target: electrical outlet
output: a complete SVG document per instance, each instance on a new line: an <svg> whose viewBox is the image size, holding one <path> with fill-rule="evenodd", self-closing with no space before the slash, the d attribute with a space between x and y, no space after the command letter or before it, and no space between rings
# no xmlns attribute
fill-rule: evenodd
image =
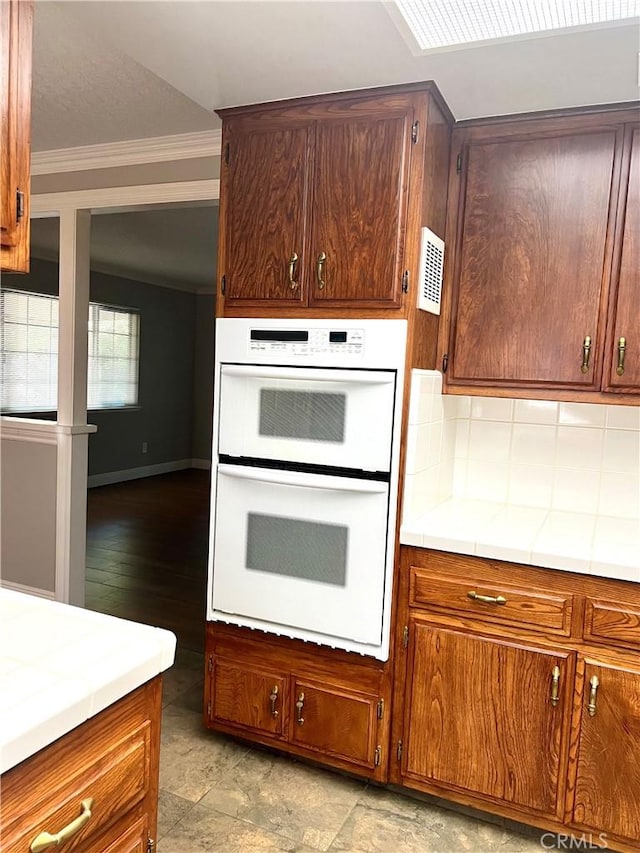
<svg viewBox="0 0 640 853"><path fill-rule="evenodd" d="M146 441L145 441L143 442L142 443L142 453L145 454L147 453L148 446Z"/></svg>

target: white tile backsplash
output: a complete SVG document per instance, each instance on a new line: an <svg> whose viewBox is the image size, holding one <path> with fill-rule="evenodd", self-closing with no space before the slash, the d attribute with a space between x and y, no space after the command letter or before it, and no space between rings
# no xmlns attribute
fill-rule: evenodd
<svg viewBox="0 0 640 853"><path fill-rule="evenodd" d="M600 427L604 427L606 420L606 406L597 404L577 403L565 403L563 402L559 404L559 423L564 424L577 426Z"/></svg>
<svg viewBox="0 0 640 853"><path fill-rule="evenodd" d="M496 502L544 510L566 522L569 513L594 513L631 522L640 520L640 407L499 398L441 395L441 375L436 371L413 371L412 378L407 454L407 473L411 478L411 488L405 487L404 518L415 517L450 498ZM540 541L552 543L557 537L546 533ZM575 560L567 553L567 564Z"/></svg>

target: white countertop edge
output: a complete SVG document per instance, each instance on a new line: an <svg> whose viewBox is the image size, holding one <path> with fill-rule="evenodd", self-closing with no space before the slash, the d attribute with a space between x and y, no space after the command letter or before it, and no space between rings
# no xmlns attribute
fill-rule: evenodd
<svg viewBox="0 0 640 853"><path fill-rule="evenodd" d="M58 739L170 667L175 659L176 637L171 631L124 620L6 590L0 589L0 609L11 614L0 627L0 681L4 695L0 710L0 773L4 773ZM38 643L21 645L30 631L51 631L56 619L64 618L67 635L63 644L49 648L44 643L40 654L33 652ZM23 695L11 697L11 680L18 671L22 676ZM78 634L76 640L70 641L68 624L77 622ZM36 686L31 690L31 678Z"/></svg>
<svg viewBox="0 0 640 853"><path fill-rule="evenodd" d="M488 502L479 507L473 502L451 498L428 511L401 524L400 544L500 560L552 569L640 583L640 519L637 523L637 539L620 540L614 533L607 533L600 529L609 521L636 524L635 519L617 519L585 513L566 514L556 511L545 511L541 521L540 510ZM498 523L510 514L517 514L517 523L509 527ZM570 524L563 530L562 523L564 514ZM477 511L483 516L481 525L477 520Z"/></svg>

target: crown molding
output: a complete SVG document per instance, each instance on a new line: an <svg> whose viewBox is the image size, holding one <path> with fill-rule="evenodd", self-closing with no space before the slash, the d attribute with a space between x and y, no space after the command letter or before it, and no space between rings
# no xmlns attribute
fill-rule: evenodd
<svg viewBox="0 0 640 853"><path fill-rule="evenodd" d="M220 156L222 130L212 130L165 136L51 150L31 153L31 175L51 174L127 166L203 157Z"/></svg>

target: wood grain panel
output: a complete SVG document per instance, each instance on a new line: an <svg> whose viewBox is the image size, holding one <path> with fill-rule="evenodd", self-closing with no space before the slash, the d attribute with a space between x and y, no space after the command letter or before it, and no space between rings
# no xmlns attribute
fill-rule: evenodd
<svg viewBox="0 0 640 853"><path fill-rule="evenodd" d="M287 675L277 672L267 672L238 666L222 660L214 660L213 671L213 692L212 713L213 719L279 736L286 732L287 696ZM276 716L272 715L271 696L277 687L275 707Z"/></svg>
<svg viewBox="0 0 640 853"><path fill-rule="evenodd" d="M605 276L611 188L617 132L611 129L580 134L551 135L470 145L466 151L466 187L464 192L457 309L455 313L455 349L450 363L451 381L475 381L516 385L520 383L594 387L599 383L598 347L602 351L604 328L599 319ZM593 342L588 372L581 373L583 340L588 334Z"/></svg>
<svg viewBox="0 0 640 853"><path fill-rule="evenodd" d="M556 595L540 590L520 589L506 582L489 585L471 576L454 579L435 574L431 571L411 566L410 606L439 610L451 610L472 616L477 619L519 626L525 626L530 630L543 632L550 631L566 636L570 635L573 596L567 595ZM482 595L493 597L501 596L507 599L505 604L487 603L469 598L469 591Z"/></svg>
<svg viewBox="0 0 640 853"><path fill-rule="evenodd" d="M131 826L130 817L143 818L147 833L155 838L158 788L159 742L161 699L161 680L159 676L2 776L2 853L18 853L28 849L33 838L43 831L55 833L80 815L82 798L93 797L92 817L83 829L65 844L64 851L105 849L98 842L98 834L110 827L118 836Z"/></svg>
<svg viewBox="0 0 640 853"><path fill-rule="evenodd" d="M573 819L578 825L635 840L640 839L640 669L617 667L593 659L587 661L585 672ZM591 689L590 680L595 675L599 679L595 715L591 716L588 711Z"/></svg>
<svg viewBox="0 0 640 853"><path fill-rule="evenodd" d="M12 54L12 21L17 15L17 4L4 0L0 0L0 169L0 246L5 247L15 246L16 236L16 222L15 185L14 174L16 165L15 90L15 47Z"/></svg>
<svg viewBox="0 0 640 853"><path fill-rule="evenodd" d="M304 299L305 227L305 212L308 188L308 153L310 125L266 129L257 132L228 134L229 158L228 170L225 257L219 274L226 276L226 298L231 304L235 298L254 302L278 300L286 304L300 303ZM294 270L295 288L289 280L289 261L294 252L300 258Z"/></svg>
<svg viewBox="0 0 640 853"><path fill-rule="evenodd" d="M631 150L626 199L619 255L615 260L620 264L617 270L618 282L615 309L615 321L613 327L613 338L610 342L609 361L609 375L608 390L640 391L640 127L630 128L628 130L628 140ZM618 359L618 347L621 336L626 338L626 345L623 375L617 375Z"/></svg>
<svg viewBox="0 0 640 853"><path fill-rule="evenodd" d="M412 620L410 646L413 671L411 694L408 698L411 709L411 723L405 730L408 741L405 776L431 780L553 817L560 811L559 797L562 762L562 721L572 670L569 652L552 652L511 642L485 639ZM555 665L560 666L560 704L554 708L550 702L551 676Z"/></svg>
<svg viewBox="0 0 640 853"><path fill-rule="evenodd" d="M407 146L413 112L408 103L404 113L387 117L381 116L354 117L347 121L318 122L315 153L313 223L310 250L312 255L310 275L314 276L310 289L309 304L328 306L353 302L363 306L400 304L402 245L405 216L408 157ZM323 272L326 285L320 288L315 264L322 251L327 257Z"/></svg>
<svg viewBox="0 0 640 853"><path fill-rule="evenodd" d="M598 642L605 642L609 644L640 648L640 607L636 608L620 602L587 599L585 611L585 639Z"/></svg>
<svg viewBox="0 0 640 853"><path fill-rule="evenodd" d="M291 699L291 735L292 741L315 751L341 756L349 760L373 768L375 745L377 696L362 694L334 686L317 684L302 678L294 678ZM301 715L304 724L298 724L298 710L295 704L304 693Z"/></svg>
<svg viewBox="0 0 640 853"><path fill-rule="evenodd" d="M0 233L0 268L4 271L28 272L30 260L30 166L31 144L31 72L33 5L29 0L0 0L2 51L0 62L0 108L2 129L0 186L2 227ZM16 215L16 192L19 188L24 194L23 218L18 223Z"/></svg>

